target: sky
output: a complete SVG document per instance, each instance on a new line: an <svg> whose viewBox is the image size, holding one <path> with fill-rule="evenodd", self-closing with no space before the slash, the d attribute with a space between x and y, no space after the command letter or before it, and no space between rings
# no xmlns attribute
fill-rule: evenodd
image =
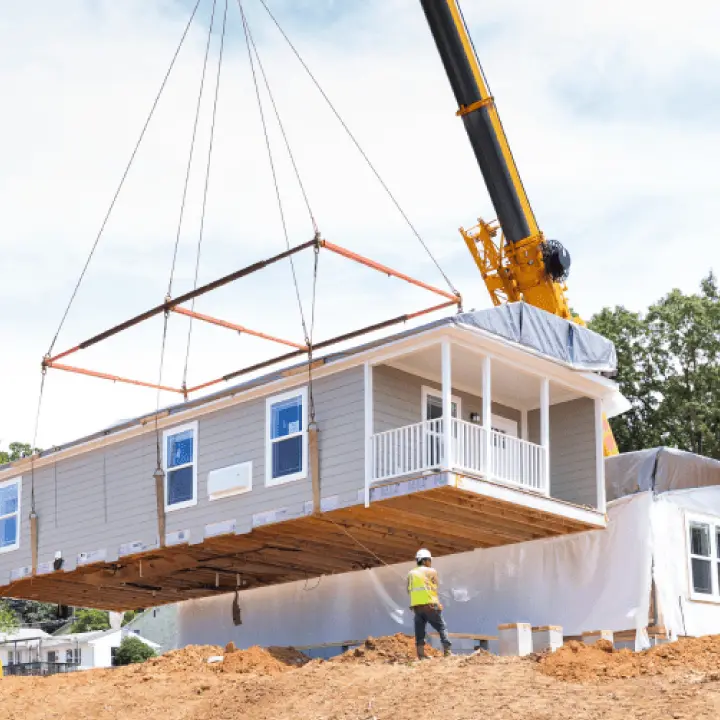
<svg viewBox="0 0 720 720"><path fill-rule="evenodd" d="M674 287L692 293L710 269L720 270L715 208L720 194L720 50L715 37L720 7L714 0L694 0L684 8L642 0L546 0L464 0L463 9L536 216L546 236L562 241L574 258L568 290L572 307L586 318L609 304L640 311ZM0 87L4 88L0 130L0 446L34 437L42 356L47 352L192 10L191 0L38 0L32 3L5 3L0 11ZM266 0L308 66L470 309L491 306L486 290L457 230L495 217L418 0ZM193 289L225 0L217 1L182 224L179 218L213 2L202 1L54 349L59 352L160 302L167 293L174 248L179 237L172 294ZM443 288L445 282L257 0L242 2L315 219L324 238ZM198 277L200 284L284 250L286 244L236 0L229 0ZM321 252L316 292L315 342L436 303L434 296ZM179 397L50 370L43 395L36 445L48 448L175 401ZM196 310L299 342L304 338L289 263L282 263L197 301ZM188 359L188 384L195 384L284 352L256 339L194 322ZM158 318L71 358L79 366L154 382L158 379L163 322ZM260 76L261 95L290 245L313 238L313 227ZM172 316L169 322L162 381L175 387L182 382L188 343L188 319ZM299 257L296 270L306 323L310 320L313 256Z"/></svg>

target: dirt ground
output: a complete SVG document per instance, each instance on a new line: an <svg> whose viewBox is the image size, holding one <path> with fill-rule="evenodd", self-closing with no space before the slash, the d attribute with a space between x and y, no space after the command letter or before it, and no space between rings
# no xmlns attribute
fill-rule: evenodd
<svg viewBox="0 0 720 720"><path fill-rule="evenodd" d="M620 720L625 718L709 720L720 717L720 637L684 640L639 654L571 643L554 654L520 659L497 658L481 652L471 656L435 657L420 663L412 660L413 641L403 635L367 640L365 646L330 661L312 661L290 648L236 650L216 647L190 647L135 666L43 678L5 678L0 681L0 709L4 720L86 719L159 720L290 720L436 720L467 720L485 717L501 720L596 720ZM222 662L208 663L206 659L225 655Z"/></svg>

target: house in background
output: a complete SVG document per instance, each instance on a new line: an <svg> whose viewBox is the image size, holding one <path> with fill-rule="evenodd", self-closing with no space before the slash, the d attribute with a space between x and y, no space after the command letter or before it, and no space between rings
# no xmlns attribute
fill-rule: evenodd
<svg viewBox="0 0 720 720"><path fill-rule="evenodd" d="M411 559L421 543L438 556L606 528L602 414L612 417L628 406L615 384L604 376L615 369L614 345L594 332L520 303L454 316L367 344L282 370L210 396L167 409L156 416L140 418L40 455L31 474L28 460L0 468L0 538L0 595L117 610L151 606L341 573ZM33 481L39 532L37 547L33 547L28 505ZM157 436L161 441L164 475L155 478Z"/></svg>
<svg viewBox="0 0 720 720"><path fill-rule="evenodd" d="M6 675L40 675L97 668L105 668L114 666L115 654L123 639L132 633L124 629L97 631L52 636L37 630L20 630L0 640L0 658ZM157 652L161 646L135 633L131 634L136 637Z"/></svg>

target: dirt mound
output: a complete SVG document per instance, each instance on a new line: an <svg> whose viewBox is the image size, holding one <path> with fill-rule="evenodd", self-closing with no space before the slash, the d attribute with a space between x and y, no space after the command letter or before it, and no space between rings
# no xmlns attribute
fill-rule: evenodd
<svg viewBox="0 0 720 720"><path fill-rule="evenodd" d="M417 660L417 655L414 637L399 633L394 635L378 638L368 638L362 646L350 650L334 659L332 661L347 663L355 662L374 663L405 663ZM432 657L440 656L442 654L427 644L425 650L427 656Z"/></svg>
<svg viewBox="0 0 720 720"><path fill-rule="evenodd" d="M273 675L299 667L309 662L309 658L293 648L283 648L273 647L266 649L254 646L246 650L237 650L225 654L223 662L213 666L217 671L225 673L254 673L262 675Z"/></svg>
<svg viewBox="0 0 720 720"><path fill-rule="evenodd" d="M195 669L206 666L208 658L223 655L223 649L218 646L187 646L187 647L169 652L156 658L152 658L138 668L151 668L165 672L180 671Z"/></svg>
<svg viewBox="0 0 720 720"><path fill-rule="evenodd" d="M682 639L676 642L658 646L637 654L629 650L614 650L610 642L602 641L590 647L578 642L570 642L554 653L544 655L539 658L540 669L545 674L560 680L579 682L601 679L621 679L648 676L667 675L690 671L711 674L710 679L720 679L720 636Z"/></svg>

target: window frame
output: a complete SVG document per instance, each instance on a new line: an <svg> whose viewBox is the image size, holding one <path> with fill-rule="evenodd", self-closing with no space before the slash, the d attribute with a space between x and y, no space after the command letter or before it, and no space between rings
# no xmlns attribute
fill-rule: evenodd
<svg viewBox="0 0 720 720"><path fill-rule="evenodd" d="M686 565L687 569L688 596L691 601L720 604L720 556L718 556L718 535L720 531L720 517L698 513L685 512L685 519ZM692 562L694 558L711 562L711 583L712 593L703 593L695 590L693 577ZM709 526L710 532L710 557L692 554L690 532L693 524Z"/></svg>
<svg viewBox="0 0 720 720"><path fill-rule="evenodd" d="M5 481L0 482L0 490L13 484L17 486L17 509L15 512L0 516L0 520L14 516L17 516L16 529L16 540L14 544L3 547L0 547L0 554L15 551L19 549L22 529L21 524L22 482L22 476Z"/></svg>
<svg viewBox="0 0 720 720"><path fill-rule="evenodd" d="M308 434L308 389L306 385L292 390L266 398L266 423L265 446L265 487L271 487L278 486L308 478L308 453L309 449ZM302 431L291 434L276 439L272 439L272 409L273 405L298 397L301 397L302 408L301 413ZM301 448L302 450L301 471L273 479L272 458L273 445L278 442L299 436L302 438Z"/></svg>
<svg viewBox="0 0 720 720"><path fill-rule="evenodd" d="M439 399L442 405L442 389L437 389L423 384L421 395L421 417L423 422L428 421L427 405L428 397ZM452 419L463 420L462 409L462 402L460 397L451 393L451 415ZM453 402L456 406L457 410L457 415L452 418L452 406Z"/></svg>
<svg viewBox="0 0 720 720"><path fill-rule="evenodd" d="M162 455L164 475L164 504L165 512L171 512L187 508L196 506L198 502L198 469L199 425L198 420L163 430L163 451ZM168 440L173 436L190 430L193 432L193 460L192 464L193 472L192 477L193 497L189 500L171 504L168 503L169 475L171 471L175 471L190 466L189 463L173 468L168 468Z"/></svg>

